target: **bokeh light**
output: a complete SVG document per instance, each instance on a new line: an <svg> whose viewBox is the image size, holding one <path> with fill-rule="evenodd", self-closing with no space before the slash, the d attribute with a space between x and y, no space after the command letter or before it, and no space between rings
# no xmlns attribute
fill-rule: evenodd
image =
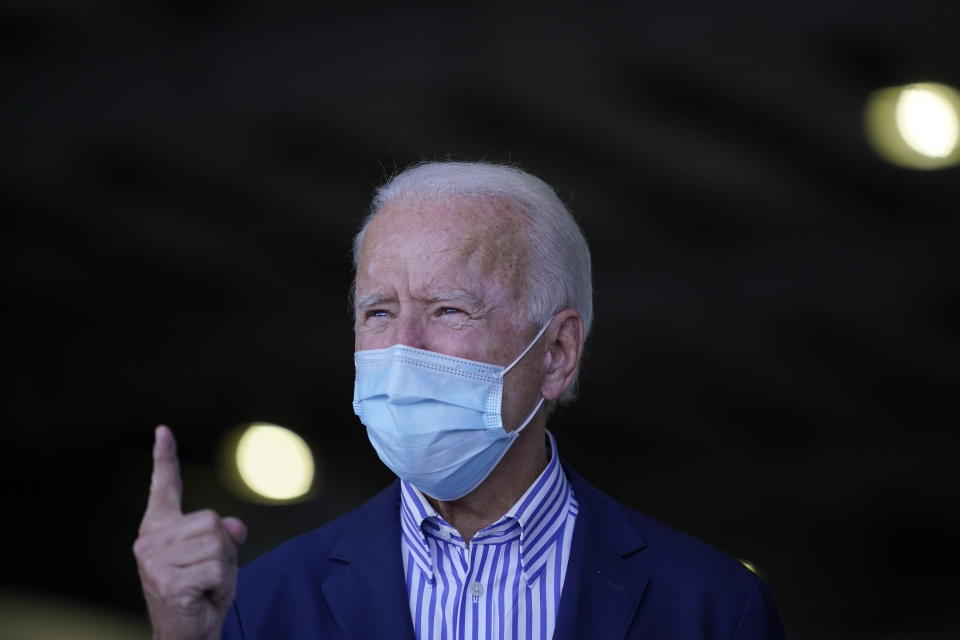
<svg viewBox="0 0 960 640"><path fill-rule="evenodd" d="M128 640L132 638L150 638L150 630L142 616L103 608L88 601L63 599L59 596L19 588L12 590L8 588L0 588L0 638L14 640L51 640L55 639L86 640Z"/></svg>
<svg viewBox="0 0 960 640"><path fill-rule="evenodd" d="M236 473L246 489L264 502L288 502L304 498L310 491L314 482L315 467L313 455L307 443L298 435L289 429L269 423L254 423L245 426L239 436L234 442L232 460Z"/></svg>
<svg viewBox="0 0 960 640"><path fill-rule="evenodd" d="M941 158L949 156L957 146L958 130L958 112L947 98L931 88L918 86L905 89L901 94L897 104L896 118L898 128L906 143L917 152L932 158Z"/></svg>
<svg viewBox="0 0 960 640"><path fill-rule="evenodd" d="M740 563L749 570L754 573L760 575L755 565L751 562L747 560L743 559L739 559Z"/></svg>
<svg viewBox="0 0 960 640"><path fill-rule="evenodd" d="M960 163L960 93L946 85L928 82L924 82L883 89L875 92L868 99L865 118L868 138L878 153L887 160L900 166L918 169L939 169Z"/></svg>

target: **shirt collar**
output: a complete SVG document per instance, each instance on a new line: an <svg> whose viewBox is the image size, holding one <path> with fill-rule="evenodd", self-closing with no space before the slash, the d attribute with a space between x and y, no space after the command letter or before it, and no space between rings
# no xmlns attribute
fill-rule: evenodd
<svg viewBox="0 0 960 640"><path fill-rule="evenodd" d="M528 583L535 581L542 574L555 538L564 525L572 494L570 486L561 466L554 436L547 430L550 459L546 467L520 498L500 519L476 533L472 541L473 545L496 542L519 536L521 568ZM427 537L442 537L437 534L447 530L451 535L450 542L463 543L462 539L453 527L446 523L421 492L407 481L401 481L401 522L402 534L411 551L413 560L425 575L433 576L433 562Z"/></svg>

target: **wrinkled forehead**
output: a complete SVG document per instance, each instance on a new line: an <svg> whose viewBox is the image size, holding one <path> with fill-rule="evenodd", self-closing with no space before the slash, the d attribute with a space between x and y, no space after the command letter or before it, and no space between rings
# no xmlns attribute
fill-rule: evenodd
<svg viewBox="0 0 960 640"><path fill-rule="evenodd" d="M438 270L461 267L478 274L515 279L526 263L528 248L527 223L515 208L500 200L484 197L457 197L420 200L402 200L386 203L369 223L361 242L357 276L361 277L373 268L382 268L386 262L397 268L416 262L423 268L433 265Z"/></svg>

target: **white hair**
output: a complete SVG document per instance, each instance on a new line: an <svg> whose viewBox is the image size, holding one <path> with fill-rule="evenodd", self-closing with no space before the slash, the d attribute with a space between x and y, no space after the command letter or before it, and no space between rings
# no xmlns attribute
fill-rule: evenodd
<svg viewBox="0 0 960 640"><path fill-rule="evenodd" d="M382 207L391 201L410 200L416 201L452 197L475 197L502 201L519 214L528 227L527 235L529 264L521 297L521 303L528 320L541 327L556 313L566 308L576 309L583 318L585 337L589 332L592 320L592 293L590 252L582 232L572 215L550 186L538 178L515 167L481 162L448 162L418 163L391 178L375 192L370 211L354 239L353 252L354 269L358 267L360 246L368 225ZM575 394L575 380L561 400L567 400Z"/></svg>

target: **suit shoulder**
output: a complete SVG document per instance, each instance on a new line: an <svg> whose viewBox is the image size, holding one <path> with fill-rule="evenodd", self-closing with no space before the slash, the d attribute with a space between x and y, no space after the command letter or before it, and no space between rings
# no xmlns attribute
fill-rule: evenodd
<svg viewBox="0 0 960 640"><path fill-rule="evenodd" d="M581 506L581 514L588 518L590 528L621 556L629 556L631 564L655 577L662 583L674 581L686 588L728 591L732 589L741 595L751 592L756 588L759 578L734 557L690 535L673 528L618 501L592 486L568 467L567 472Z"/></svg>
<svg viewBox="0 0 960 640"><path fill-rule="evenodd" d="M633 555L638 567L650 576L648 592L644 597L644 605L649 613L646 630L654 637L686 637L734 638L738 640L784 640L784 629L772 592L766 581L745 567L739 560L703 541L677 530L624 505L623 510L645 540L646 546ZM710 629L710 635L704 635L704 629Z"/></svg>
<svg viewBox="0 0 960 640"><path fill-rule="evenodd" d="M336 564L336 550L347 540L354 543L360 542L352 533L369 531L371 523L388 519L392 516L390 504L397 504L396 488L392 485L364 504L312 530L285 541L244 566L240 569L240 584L255 584L261 586L272 578L286 580L299 571L316 572L331 564Z"/></svg>
<svg viewBox="0 0 960 640"><path fill-rule="evenodd" d="M691 535L669 526L626 505L620 505L645 541L648 561L671 569L686 580L693 580L706 584L714 584L728 588L735 586L751 591L756 587L759 577L744 566L741 562L731 555Z"/></svg>
<svg viewBox="0 0 960 640"><path fill-rule="evenodd" d="M343 515L320 527L289 540L241 568L233 605L223 630L223 638L333 637L338 627L323 593L325 583L373 548L383 549L383 536L389 536L399 530L399 494L395 483L362 506ZM400 565L398 534L396 563Z"/></svg>

